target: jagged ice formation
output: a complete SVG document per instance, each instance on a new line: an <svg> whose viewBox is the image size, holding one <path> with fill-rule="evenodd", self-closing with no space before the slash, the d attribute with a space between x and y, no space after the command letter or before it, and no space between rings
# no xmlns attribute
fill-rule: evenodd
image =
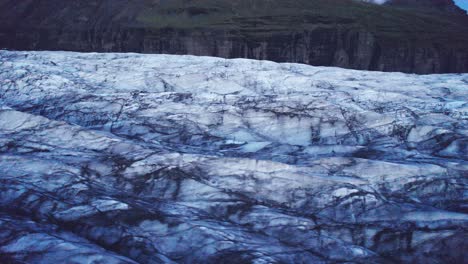
<svg viewBox="0 0 468 264"><path fill-rule="evenodd" d="M462 263L467 256L467 116L468 74L429 75L371 72L251 60L185 56L51 52L0 52L0 263L7 263L137 263Z"/></svg>

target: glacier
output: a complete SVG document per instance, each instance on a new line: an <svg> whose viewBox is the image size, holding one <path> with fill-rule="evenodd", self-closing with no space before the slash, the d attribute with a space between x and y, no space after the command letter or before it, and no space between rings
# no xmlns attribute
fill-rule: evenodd
<svg viewBox="0 0 468 264"><path fill-rule="evenodd" d="M377 263L463 263L468 257L468 161L468 74L421 75L361 71L254 60L170 55L52 52L0 51L0 263Z"/></svg>

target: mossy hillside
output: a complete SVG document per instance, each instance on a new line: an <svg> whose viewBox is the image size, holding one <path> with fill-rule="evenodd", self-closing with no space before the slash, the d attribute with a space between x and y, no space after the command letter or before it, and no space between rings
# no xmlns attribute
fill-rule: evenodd
<svg viewBox="0 0 468 264"><path fill-rule="evenodd" d="M432 10L416 9L387 6L381 6L349 0L237 0L233 1L199 0L195 1L185 0L172 0L170 1L159 1L148 6L137 15L136 20L142 26L153 28L167 28L188 29L201 28L205 29L237 31L242 34L256 36L266 34L290 33L296 31L312 30L318 27L330 27L347 29L354 28L364 29L379 37L392 39L396 38L417 39L422 41L429 40L438 42L451 41L468 41L468 31L458 19L449 15ZM443 31L447 34L439 34Z"/></svg>

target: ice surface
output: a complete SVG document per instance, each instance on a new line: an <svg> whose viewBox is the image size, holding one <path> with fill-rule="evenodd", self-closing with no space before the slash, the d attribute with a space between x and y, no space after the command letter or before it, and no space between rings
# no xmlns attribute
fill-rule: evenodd
<svg viewBox="0 0 468 264"><path fill-rule="evenodd" d="M466 259L468 142L468 74L418 75L359 71L241 59L227 60L217 58L186 56L52 52L0 52L0 263L48 263L52 260L71 263L461 263Z"/></svg>

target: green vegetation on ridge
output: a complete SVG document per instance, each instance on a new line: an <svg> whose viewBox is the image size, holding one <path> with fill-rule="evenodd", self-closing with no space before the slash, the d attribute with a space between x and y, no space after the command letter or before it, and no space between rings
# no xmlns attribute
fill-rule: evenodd
<svg viewBox="0 0 468 264"><path fill-rule="evenodd" d="M453 39L462 38L466 39L468 30L459 24L457 20L462 18L454 18L442 12L386 6L381 6L349 0L239 0L229 1L207 0L172 0L170 1L156 1L138 15L137 21L147 27L156 28L207 28L251 32L268 34L280 31L300 31L313 29L317 27L351 27L362 28L378 36L387 37L400 37L405 34L407 38L429 39L435 38L442 32L448 32Z"/></svg>

